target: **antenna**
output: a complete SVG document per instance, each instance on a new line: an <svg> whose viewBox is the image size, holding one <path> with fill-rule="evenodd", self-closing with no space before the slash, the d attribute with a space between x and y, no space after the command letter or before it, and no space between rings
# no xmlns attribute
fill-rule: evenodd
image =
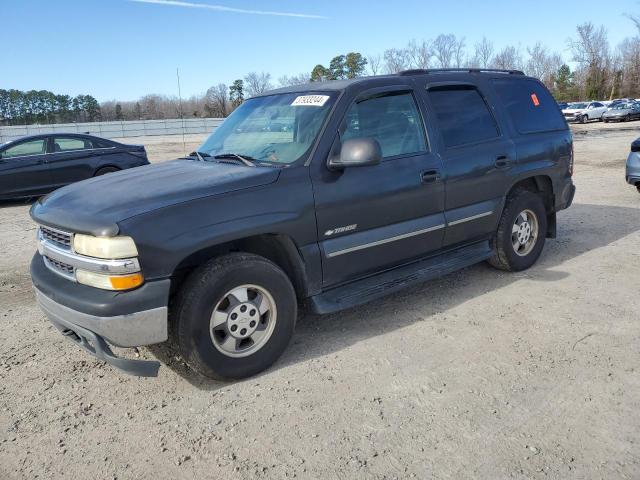
<svg viewBox="0 0 640 480"><path fill-rule="evenodd" d="M180 69L176 68L177 82L178 87L179 105L180 115L182 127L183 154L186 158L186 149L185 134L184 119L182 105L181 92L180 81L179 70Z"/></svg>

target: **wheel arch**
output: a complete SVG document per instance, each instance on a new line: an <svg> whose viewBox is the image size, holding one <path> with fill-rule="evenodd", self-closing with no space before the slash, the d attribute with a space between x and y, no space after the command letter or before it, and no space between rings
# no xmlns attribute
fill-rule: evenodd
<svg viewBox="0 0 640 480"><path fill-rule="evenodd" d="M100 171L109 168L117 169L115 170L118 171L122 170L122 167L115 164L109 163L107 164L102 164L95 168L94 173L93 171L93 176L96 176Z"/></svg>
<svg viewBox="0 0 640 480"><path fill-rule="evenodd" d="M524 188L534 193L538 194L542 197L547 215L547 238L556 238L557 229L556 218L556 213L554 207L554 197L553 183L549 175L534 175L520 179L513 184L507 193L507 197L518 188Z"/></svg>
<svg viewBox="0 0 640 480"><path fill-rule="evenodd" d="M293 239L289 235L274 233L260 234L241 238L205 247L189 254L178 263L172 274L172 292L176 291L186 276L199 266L211 259L228 253L237 252L250 253L261 256L271 261L281 268L290 279L299 300L305 299L308 295L308 279L305 264L301 253Z"/></svg>

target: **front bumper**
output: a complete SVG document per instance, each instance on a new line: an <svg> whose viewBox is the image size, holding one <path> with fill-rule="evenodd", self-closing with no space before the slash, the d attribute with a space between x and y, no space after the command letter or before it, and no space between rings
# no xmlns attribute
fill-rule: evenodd
<svg viewBox="0 0 640 480"><path fill-rule="evenodd" d="M160 365L158 361L137 360L118 357L114 354L103 336L99 335L93 330L82 325L93 325L97 328L105 327L104 323L114 323L114 319L95 317L75 311L57 303L42 294L39 290L35 289L38 304L55 327L65 336L73 341L92 355L129 374L137 376L153 377L157 376ZM149 324L154 317L158 318L162 316L162 312L151 312L147 311L132 315L127 319L131 325L136 325L138 320L142 320L141 325ZM139 329L138 325L134 329Z"/></svg>
<svg viewBox="0 0 640 480"><path fill-rule="evenodd" d="M640 184L640 152L631 152L628 157L626 164L626 170L625 175L627 183L636 186Z"/></svg>
<svg viewBox="0 0 640 480"><path fill-rule="evenodd" d="M115 356L107 344L122 347L132 347L160 343L168 339L168 298L170 283L169 279L150 281L135 290L120 292L108 291L82 285L60 277L45 266L42 256L36 253L31 264L31 276L38 303L53 324L63 333L95 356L128 373L147 376L157 374L159 363L136 360L121 359Z"/></svg>

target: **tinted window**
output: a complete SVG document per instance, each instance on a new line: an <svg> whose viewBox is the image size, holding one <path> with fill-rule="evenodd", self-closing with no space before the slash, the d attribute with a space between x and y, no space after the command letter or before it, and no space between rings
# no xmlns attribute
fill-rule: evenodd
<svg viewBox="0 0 640 480"><path fill-rule="evenodd" d="M430 89L428 94L438 122L446 147L452 147L465 144L475 143L498 137L499 133L495 120L483 98L475 87L455 86Z"/></svg>
<svg viewBox="0 0 640 480"><path fill-rule="evenodd" d="M591 105L594 107L603 107L604 105L600 103L596 102L595 102Z"/></svg>
<svg viewBox="0 0 640 480"><path fill-rule="evenodd" d="M374 138L379 142L382 149L383 157L388 157L425 151L426 147L425 137L421 117L413 97L412 93L399 93L367 99L354 103L346 114L344 130L341 135L342 140L353 138L368 137Z"/></svg>
<svg viewBox="0 0 640 480"><path fill-rule="evenodd" d="M44 154L46 151L46 144L45 139L39 139L20 143L9 148L2 152L1 157L6 158L35 155Z"/></svg>
<svg viewBox="0 0 640 480"><path fill-rule="evenodd" d="M66 137L54 137L54 152L60 152L82 150L89 149L93 148L91 141L80 138Z"/></svg>
<svg viewBox="0 0 640 480"><path fill-rule="evenodd" d="M511 79L496 79L493 83L499 98L505 107L518 132L523 133L528 133L566 129L566 124L553 98L546 88L538 82L528 79L515 80ZM587 104L570 104L569 108L585 108Z"/></svg>

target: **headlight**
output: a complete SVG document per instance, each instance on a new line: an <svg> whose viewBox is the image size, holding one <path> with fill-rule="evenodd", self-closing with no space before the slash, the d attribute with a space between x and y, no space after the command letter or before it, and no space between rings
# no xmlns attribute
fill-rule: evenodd
<svg viewBox="0 0 640 480"><path fill-rule="evenodd" d="M128 290L141 286L144 280L141 273L137 273L125 275L108 275L96 273L80 269L76 269L76 280L82 284L98 288L110 290Z"/></svg>
<svg viewBox="0 0 640 480"><path fill-rule="evenodd" d="M127 236L105 237L96 237L88 235L78 234L74 234L74 249L76 253L92 257L107 259L117 259L135 257L139 254L132 238Z"/></svg>

